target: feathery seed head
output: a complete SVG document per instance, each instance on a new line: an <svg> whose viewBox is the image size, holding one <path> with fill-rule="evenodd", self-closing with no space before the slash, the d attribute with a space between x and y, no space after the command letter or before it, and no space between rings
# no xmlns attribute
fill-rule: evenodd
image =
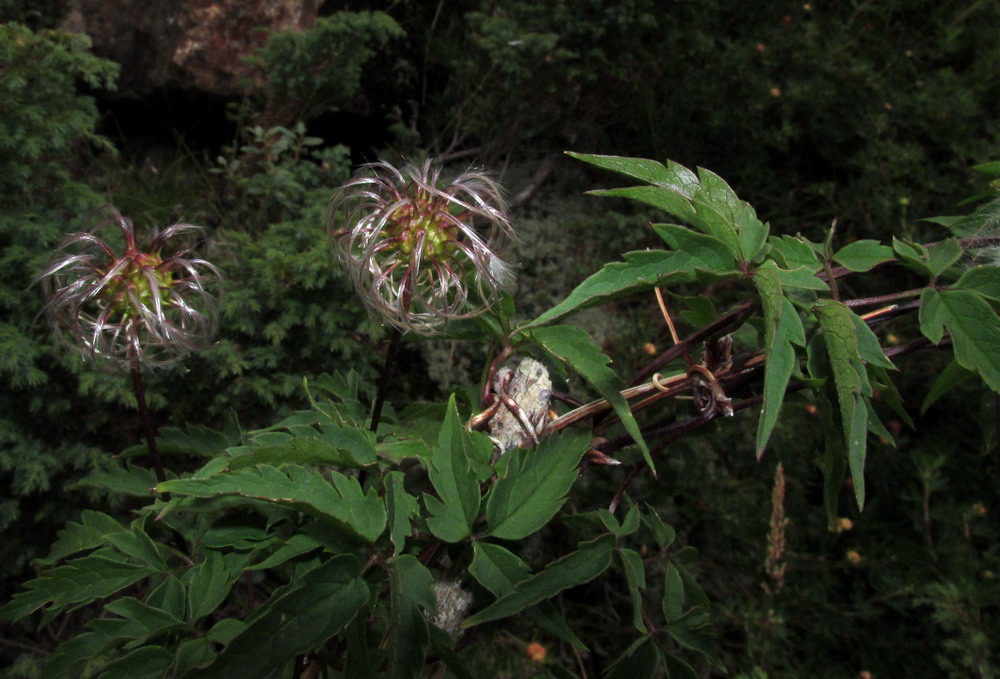
<svg viewBox="0 0 1000 679"><path fill-rule="evenodd" d="M341 257L359 295L382 319L405 331L430 335L448 320L475 316L489 308L515 279L511 266L500 257L499 250L505 240L514 236L500 186L484 173L469 170L447 184L440 184L440 171L428 160L421 165L408 164L400 170L385 161L366 165L333 196L328 212L328 224Z"/></svg>
<svg viewBox="0 0 1000 679"><path fill-rule="evenodd" d="M64 345L89 357L104 359L117 368L128 370L138 364L153 366L170 364L204 345L215 332L216 287L221 283L221 274L215 266L184 249L168 256L163 252L170 240L181 234L200 233L201 228L190 224L176 224L151 234L144 246L137 246L134 226L113 207L106 206L96 212L93 226L86 231L69 234L58 246L45 269L39 276L47 299L43 311L48 313L59 338ZM119 253L97 234L111 224L121 230L123 245Z"/></svg>

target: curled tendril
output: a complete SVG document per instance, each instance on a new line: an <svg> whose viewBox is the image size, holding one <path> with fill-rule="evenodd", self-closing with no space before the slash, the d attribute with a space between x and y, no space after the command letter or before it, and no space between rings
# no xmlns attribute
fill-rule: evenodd
<svg viewBox="0 0 1000 679"><path fill-rule="evenodd" d="M363 301L383 319L402 330L431 335L448 320L475 316L491 307L514 281L513 269L499 254L501 246L515 235L508 216L501 187L486 174L470 169L445 185L439 182L440 172L428 159L421 165L409 164L400 169L382 161L365 166L333 196L328 212L328 225L353 284Z"/></svg>
<svg viewBox="0 0 1000 679"><path fill-rule="evenodd" d="M185 249L169 255L164 253L169 241L183 234L201 234L202 228L191 224L176 224L150 234L143 246L138 248L133 224L113 207L106 206L95 212L91 227L86 231L69 234L58 246L44 270L36 280L41 282L47 301L43 309L52 322L58 338L63 345L92 359L105 361L117 368L129 370L138 365L161 366L173 363L207 344L216 330L217 302L215 295L221 283L221 274L215 266ZM112 224L120 229L124 246L119 252L97 234Z"/></svg>

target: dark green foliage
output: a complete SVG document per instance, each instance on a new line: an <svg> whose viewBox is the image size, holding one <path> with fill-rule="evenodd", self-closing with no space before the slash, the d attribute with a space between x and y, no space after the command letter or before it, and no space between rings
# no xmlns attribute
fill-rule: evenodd
<svg viewBox="0 0 1000 679"><path fill-rule="evenodd" d="M6 201L29 200L47 179L59 183L70 176L63 165L70 159L66 152L80 143L101 141L91 132L98 116L93 98L76 95L78 82L93 88L112 87L118 71L118 65L89 54L90 41L87 36L56 31L46 31L36 34L23 26L10 22L0 26L0 183Z"/></svg>
<svg viewBox="0 0 1000 679"><path fill-rule="evenodd" d="M402 36L403 31L393 19L381 12L338 12L333 15L319 18L309 31L285 31L272 34L250 62L260 68L262 82L255 97L261 99L255 105L264 124L288 124L302 120L310 120L350 100L359 91L362 68L389 40Z"/></svg>
<svg viewBox="0 0 1000 679"><path fill-rule="evenodd" d="M472 2L394 3L382 12L332 13L307 32L273 34L255 59L261 79L236 110L236 138L213 163L197 149L161 150L151 171L104 153L90 91L112 86L116 66L88 55L86 37L0 25L0 381L0 595L7 621L38 608L60 620L34 635L27 620L0 628L0 664L31 647L36 657L0 674L29 677L45 662L52 676L163 677L344 672L345 676L412 675L439 658L455 676L706 676L718 660L737 678L876 676L993 677L997 672L998 613L996 459L998 290L995 249L973 249L956 239L996 235L996 162L978 168L995 182L971 215L914 223L912 217L945 212L979 180L963 170L995 153L999 8L989 2L796 3L765 8L735 3L577 0L553 4ZM608 396L628 420L618 382L672 344L649 291L661 285L682 337L742 300L755 300L752 319L734 332L737 361L760 349L768 360L752 378L726 393L735 401L763 397L759 423L745 409L692 435L659 439L656 433L698 413L688 400L635 412L659 474L653 479L637 447L620 449L624 467L576 469L581 449L625 437L612 413L594 420L603 438L563 435L489 465L489 440L464 430L472 398L403 409L409 395L429 396L429 381L471 387L496 347L484 342L440 341L426 366L410 352L377 437L364 426L382 329L364 313L330 254L324 211L330 192L347 178L355 131L321 129L316 120L338 107L380 124L390 111L395 154L436 152L505 169L515 196L545 156L557 171L520 205L523 263L514 302L532 321L515 334L520 349L567 365L555 388L585 399ZM178 370L149 377L148 395L161 429L174 504L152 498L128 384L63 355L36 314L43 301L30 283L61 234L78 228L87 209L111 201L144 227L184 220L211 227L199 249L227 274L219 343ZM447 582L474 591L475 630L457 646L427 616ZM784 572L767 562L772 467L779 458L786 469ZM924 302L919 314L868 326L844 300L901 291L894 303ZM34 27L56 25L44 4L7 0L0 13ZM582 159L629 176L591 180L560 153L568 148L589 152ZM27 589L16 584L65 520L72 519ZM938 350L886 361L885 353L922 338L941 343ZM611 201L560 197L609 180ZM593 153L668 156L709 171ZM526 659L527 641L541 641L550 652L544 666ZM632 470L636 475L614 514L604 509ZM688 370L682 359L659 368L667 375ZM492 342L516 321L493 321ZM827 284L838 265L856 273ZM350 367L353 378L321 377Z"/></svg>

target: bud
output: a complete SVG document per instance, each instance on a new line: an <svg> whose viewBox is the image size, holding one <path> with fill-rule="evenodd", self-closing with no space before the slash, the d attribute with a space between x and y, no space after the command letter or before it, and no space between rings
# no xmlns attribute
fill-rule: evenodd
<svg viewBox="0 0 1000 679"><path fill-rule="evenodd" d="M537 642L531 642L526 647L526 653L530 660L537 663L541 663L545 661L547 654L547 650L544 645Z"/></svg>
<svg viewBox="0 0 1000 679"><path fill-rule="evenodd" d="M487 174L470 170L445 185L439 181L440 171L427 160L421 165L407 165L401 170L384 161L367 165L333 197L328 212L328 224L341 257L358 294L381 318L402 330L425 334L433 333L448 320L476 316L492 306L515 279L511 266L500 257L499 248L506 239L514 237L501 189Z"/></svg>
<svg viewBox="0 0 1000 679"><path fill-rule="evenodd" d="M184 249L169 255L165 251L169 241L180 234L201 232L201 227L188 224L174 224L160 232L154 231L142 247L137 246L134 226L113 207L106 206L94 213L102 216L88 231L70 234L60 243L45 269L38 277L48 300L43 309L50 317L58 338L67 347L93 359L104 359L117 368L128 370L139 364L156 366L172 363L208 342L216 328L216 301L212 289L221 284L221 274L215 266ZM117 250L97 234L110 224L121 230L123 248Z"/></svg>

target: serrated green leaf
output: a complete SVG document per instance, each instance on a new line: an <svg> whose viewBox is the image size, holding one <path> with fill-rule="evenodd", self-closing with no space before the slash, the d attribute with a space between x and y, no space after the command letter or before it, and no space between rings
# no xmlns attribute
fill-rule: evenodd
<svg viewBox="0 0 1000 679"><path fill-rule="evenodd" d="M783 288L799 289L804 290L829 291L829 284L817 277L811 267L804 266L794 269L788 270L776 267L774 268L774 272L780 281Z"/></svg>
<svg viewBox="0 0 1000 679"><path fill-rule="evenodd" d="M626 548L616 550L626 576L626 580L629 590L633 611L633 625L638 632L645 634L647 630L643 617L642 591L646 586L645 572L641 555L634 550Z"/></svg>
<svg viewBox="0 0 1000 679"><path fill-rule="evenodd" d="M698 679L698 675L690 665L675 656L668 654L664 654L663 658L667 673L668 679Z"/></svg>
<svg viewBox="0 0 1000 679"><path fill-rule="evenodd" d="M387 476L385 482L385 496L388 513L390 532L390 538L394 546L393 557L398 556L404 548L406 539L412 534L412 521L418 514L418 503L417 498L407 493L404 487L404 473L400 471L391 471Z"/></svg>
<svg viewBox="0 0 1000 679"><path fill-rule="evenodd" d="M932 247L928 248L928 254L927 263L933 277L937 277L960 259L965 252L956 238L950 238L936 244Z"/></svg>
<svg viewBox="0 0 1000 679"><path fill-rule="evenodd" d="M668 246L672 250L690 257L690 262L684 261L680 257L676 258L681 266L686 270L692 271L700 269L710 272L722 272L735 269L736 263L734 255L723 242L714 236L702 234L684 226L669 224L653 224L652 228Z"/></svg>
<svg viewBox="0 0 1000 679"><path fill-rule="evenodd" d="M500 539L517 540L524 538L546 525L567 500L567 494L579 474L578 465L583 455L590 446L590 432L575 430L564 434L545 437L535 449L516 449L506 454L510 457L505 474L497 480L487 500L485 513L490 535Z"/></svg>
<svg viewBox="0 0 1000 679"><path fill-rule="evenodd" d="M159 571L145 564L135 564L124 561L121 556L112 559L103 552L72 560L63 565L46 571L39 577L26 583L27 591L15 594L11 601L0 609L0 620L11 622L22 618L43 607L47 610L43 620L43 625L68 606L88 603L111 595Z"/></svg>
<svg viewBox="0 0 1000 679"><path fill-rule="evenodd" d="M925 412L939 399L949 391L968 380L974 373L961 366L956 360L952 360L944 370L940 372L928 392L921 406L921 415Z"/></svg>
<svg viewBox="0 0 1000 679"><path fill-rule="evenodd" d="M676 568L684 585L684 595L686 600L691 604L703 607L707 610L710 606L710 601L705 593L690 574L683 559L679 558L682 554L680 553L675 557L672 563ZM697 550L694 550L694 556L697 556ZM693 559L686 564L693 563Z"/></svg>
<svg viewBox="0 0 1000 679"><path fill-rule="evenodd" d="M97 488L133 497L150 498L157 481L154 470L130 465L124 467L96 472L90 474L71 485L71 489L86 487Z"/></svg>
<svg viewBox="0 0 1000 679"><path fill-rule="evenodd" d="M115 547L121 552L157 570L166 571L170 569L161 555L156 544L143 530L141 520L133 522L130 531L125 531L108 533L106 537L109 543Z"/></svg>
<svg viewBox="0 0 1000 679"><path fill-rule="evenodd" d="M92 510L84 510L81 514L80 523L72 522L67 523L66 527L59 531L48 556L36 562L41 565L51 565L67 557L82 551L97 548L107 543L107 535L126 530L118 521L106 514Z"/></svg>
<svg viewBox="0 0 1000 679"><path fill-rule="evenodd" d="M633 504L626 513L621 525L621 536L627 536L633 534L638 528L640 524L640 511L638 505Z"/></svg>
<svg viewBox="0 0 1000 679"><path fill-rule="evenodd" d="M765 328L765 356L764 399L756 437L756 457L760 459L775 425L790 377L797 363L796 351L793 345L805 346L804 330L796 309L784 295L776 266L769 260L754 272L754 279L760 295L764 312Z"/></svg>
<svg viewBox="0 0 1000 679"><path fill-rule="evenodd" d="M350 623L345 634L346 650L344 661L344 667L349 667L354 678L361 679L377 679L377 673L373 656L379 649L369 649L368 631L366 621L362 616L356 616L354 620Z"/></svg>
<svg viewBox="0 0 1000 679"><path fill-rule="evenodd" d="M478 513L481 500L479 482L473 467L472 458L482 458L484 451L488 460L493 445L482 443L483 435L476 441L463 427L457 412L454 393L449 399L448 410L441 431L438 444L432 456L429 477L438 497L424 494L424 502L430 514L427 520L428 527L435 536L447 542L457 542L469 536Z"/></svg>
<svg viewBox="0 0 1000 679"><path fill-rule="evenodd" d="M515 585L531 577L531 570L522 560L505 548L485 542L478 541L473 544L474 557L469 569L471 575L497 598L507 595L514 590ZM581 650L588 650L569 627L563 617L550 601L543 601L525 610L525 615L543 629Z"/></svg>
<svg viewBox="0 0 1000 679"><path fill-rule="evenodd" d="M186 590L179 578L172 574L163 578L162 582L151 590L144 600L146 604L163 610L174 617L180 619L188 619L187 613Z"/></svg>
<svg viewBox="0 0 1000 679"><path fill-rule="evenodd" d="M425 658L425 647L428 640L428 623L423 611L436 612L436 605L431 586L435 579L427 568L411 555L402 555L392 562L390 568L391 623L390 632L389 675L397 679L416 677L424 668Z"/></svg>
<svg viewBox="0 0 1000 679"><path fill-rule="evenodd" d="M102 668L100 676L107 679L159 679L165 675L167 670L173 662L174 654L163 647L150 645L140 647Z"/></svg>
<svg viewBox="0 0 1000 679"><path fill-rule="evenodd" d="M687 196L693 196L698 187L698 178L694 173L679 164L670 161L667 167L656 161L645 159L614 156L583 154L572 152L566 152L569 156L587 163L641 180L651 184L673 187L677 192Z"/></svg>
<svg viewBox="0 0 1000 679"><path fill-rule="evenodd" d="M609 367L611 361L593 342L585 330L572 326L562 325L535 329L531 331L533 338L552 356L564 362L594 387L606 399L620 419L627 432L631 435L639 447L649 468L655 476L656 470L647 446L627 402L620 392L626 387L623 382Z"/></svg>
<svg viewBox="0 0 1000 679"><path fill-rule="evenodd" d="M485 542L478 541L473 544L474 555L472 563L469 567L469 572L477 581L497 598L504 596L513 591L515 585L527 579L531 576L530 568L518 557L508 550L498 545Z"/></svg>
<svg viewBox="0 0 1000 679"><path fill-rule="evenodd" d="M842 303L832 300L821 300L813 308L823 330L830 365L837 395L852 477L854 481L855 495L859 508L863 508L865 495L864 471L867 437L867 410L863 399L871 393L864 393L864 382L861 376L865 369L861 361L854 313Z"/></svg>
<svg viewBox="0 0 1000 679"><path fill-rule="evenodd" d="M996 302L1000 302L1000 267L993 265L985 265L971 268L964 272L954 286L955 288L973 290L985 297Z"/></svg>
<svg viewBox="0 0 1000 679"><path fill-rule="evenodd" d="M226 431L218 431L202 425L188 424L182 429L175 427L164 427L160 429L158 438L161 452L165 454L181 454L192 455L209 458L223 454L226 449L239 443L241 434L237 423L233 419L229 424Z"/></svg>
<svg viewBox="0 0 1000 679"><path fill-rule="evenodd" d="M515 585L513 591L501 597L481 611L470 617L462 624L464 628L511 616L530 606L552 597L565 589L587 582L601 574L610 566L614 540L612 536L605 535L587 543L583 543L578 550L556 561L549 563L543 571Z"/></svg>
<svg viewBox="0 0 1000 679"><path fill-rule="evenodd" d="M895 447L895 441L893 437L879 417L871 401L866 399L863 403L867 409L868 413L867 418L867 427L869 432L882 439L889 444Z"/></svg>
<svg viewBox="0 0 1000 679"><path fill-rule="evenodd" d="M814 248L810 243L803 238L784 235L780 237L773 237L769 240L775 260L785 270L804 268L813 273L820 271L823 267Z"/></svg>
<svg viewBox="0 0 1000 679"><path fill-rule="evenodd" d="M978 293L971 290L945 290L939 291L929 288L922 293L919 319L922 333L935 344L940 343L946 326L951 335L955 358L963 368L977 372L988 386L995 392L1000 392L1000 318L990 305Z"/></svg>
<svg viewBox="0 0 1000 679"><path fill-rule="evenodd" d="M976 165L972 167L972 170L994 176L1000 176L1000 161L994 161Z"/></svg>
<svg viewBox="0 0 1000 679"><path fill-rule="evenodd" d="M190 568L184 575L184 579L188 587L188 608L191 622L196 622L202 618L213 613L220 604L224 601L232 586L240 574L238 570L234 573L228 569L224 558L216 550L207 550L203 561Z"/></svg>
<svg viewBox="0 0 1000 679"><path fill-rule="evenodd" d="M173 677L184 677L187 672L209 665L215 659L215 653L209 640L203 637L182 641L177 648L173 673Z"/></svg>
<svg viewBox="0 0 1000 679"><path fill-rule="evenodd" d="M690 199L672 187L657 185L650 186L638 186L588 191L589 195L608 197L619 197L626 198L650 205L690 223L697 219L697 212Z"/></svg>
<svg viewBox="0 0 1000 679"><path fill-rule="evenodd" d="M88 663L99 658L109 642L108 636L97 632L85 632L59 645L46 662L41 677L45 679L53 679L63 677L82 677L89 676L86 667Z"/></svg>
<svg viewBox="0 0 1000 679"><path fill-rule="evenodd" d="M363 493L357 479L347 477L336 471L326 471L327 479L320 472L293 465L280 469L265 464L207 478L189 478L164 482L158 486L158 491L197 497L237 496L268 502L300 511L343 529L372 544L381 534L386 526L385 505L373 488L367 494Z"/></svg>
<svg viewBox="0 0 1000 679"><path fill-rule="evenodd" d="M883 368L869 364L869 371L876 383L882 399L902 421L912 429L916 428L912 419L905 409L903 405L902 399L895 385L890 378L886 370Z"/></svg>
<svg viewBox="0 0 1000 679"><path fill-rule="evenodd" d="M254 446L245 453L232 458L228 465L229 469L234 470L258 464L266 464L279 467L290 464L347 467L359 467L372 464L376 461L373 435L369 432L329 424L323 426L323 431L312 430L311 435L290 436L281 434L285 440L279 440L274 432L255 437L255 442L269 441L267 444Z"/></svg>
<svg viewBox="0 0 1000 679"><path fill-rule="evenodd" d="M867 364L881 368L895 370L896 366L886 357L877 337L871 329L860 316L852 313L852 319L854 323L859 355Z"/></svg>
<svg viewBox="0 0 1000 679"><path fill-rule="evenodd" d="M150 639L158 635L184 628L185 624L182 620L161 609L149 605L133 597L122 597L105 604L105 610L128 621L131 627L130 638L139 641Z"/></svg>
<svg viewBox="0 0 1000 679"><path fill-rule="evenodd" d="M659 665L660 653L658 646L650 636L643 636L632 644L613 664L609 669L607 679L649 679L654 676Z"/></svg>
<svg viewBox="0 0 1000 679"><path fill-rule="evenodd" d="M602 303L658 287L691 282L711 275L694 273L701 261L677 251L652 250L630 252L623 255L624 262L610 262L581 283L561 302L521 328L530 328L554 322L571 314Z"/></svg>
<svg viewBox="0 0 1000 679"><path fill-rule="evenodd" d="M313 551L323 546L323 542L311 535L303 533L295 533L286 540L278 544L277 548L262 560L246 568L247 571L264 570L276 567L290 560Z"/></svg>
<svg viewBox="0 0 1000 679"><path fill-rule="evenodd" d="M835 253L832 259L837 263L854 272L865 272L884 262L895 260L893 249L874 240L860 240L849 244Z"/></svg>
<svg viewBox="0 0 1000 679"><path fill-rule="evenodd" d="M667 625L664 629L673 639L686 648L699 652L707 659L714 660L716 665L714 641L715 636L708 622L708 614L700 608L696 607L689 610L682 616Z"/></svg>
<svg viewBox="0 0 1000 679"><path fill-rule="evenodd" d="M683 615L684 587L679 570L674 564L668 564L665 577L664 592L662 602L662 608L665 619L668 623L678 619Z"/></svg>
<svg viewBox="0 0 1000 679"><path fill-rule="evenodd" d="M333 558L300 576L295 581L279 589L248 618L247 626L234 637L210 666L191 672L188 679L215 679L219 677L269 677L281 671L295 656L315 650L331 637L346 627L368 601L368 588L360 576L361 564L354 556L341 555Z"/></svg>
<svg viewBox="0 0 1000 679"><path fill-rule="evenodd" d="M932 275L931 270L926 261L928 256L927 249L919 244L902 241L894 237L892 247L899 259L919 271L928 275Z"/></svg>
<svg viewBox="0 0 1000 679"><path fill-rule="evenodd" d="M647 511L642 514L642 521L652 533L654 539L661 550L671 545L676 538L676 533L674 528L662 521L655 509L647 504L646 507Z"/></svg>

